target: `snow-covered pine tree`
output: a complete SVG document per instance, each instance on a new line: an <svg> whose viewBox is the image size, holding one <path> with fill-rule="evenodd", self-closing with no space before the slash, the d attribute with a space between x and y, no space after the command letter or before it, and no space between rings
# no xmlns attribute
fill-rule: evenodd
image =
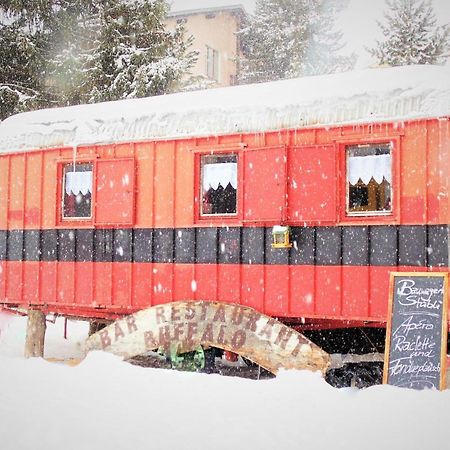
<svg viewBox="0 0 450 450"><path fill-rule="evenodd" d="M168 10L168 4L162 0L0 0L0 120L16 112L43 107L57 106L116 99L138 97L164 93L174 88L181 76L195 61L195 53L189 51L190 39L184 40L184 30L180 26L173 34L165 30L163 21Z"/></svg>
<svg viewBox="0 0 450 450"><path fill-rule="evenodd" d="M27 109L39 101L39 93L37 83L33 75L36 66L37 56L34 43L30 35L23 31L18 23L13 23L9 24L1 23L0 26L0 121L12 114Z"/></svg>
<svg viewBox="0 0 450 450"><path fill-rule="evenodd" d="M4 120L9 115L37 107L45 103L45 97L43 93L38 74L42 62L39 50L40 30L35 27L37 12L33 10L35 6L31 0L28 5L19 0L0 0L0 120Z"/></svg>
<svg viewBox="0 0 450 450"><path fill-rule="evenodd" d="M83 103L86 99L86 67L95 44L95 37L98 32L96 25L95 16L97 12L97 0L56 0L53 9L53 13L42 20L44 30L41 51L46 62L41 71L42 78L48 92L52 94L55 105L62 106Z"/></svg>
<svg viewBox="0 0 450 450"><path fill-rule="evenodd" d="M184 41L184 30L180 27L173 33L166 31L163 21L168 11L168 3L163 0L108 0L103 2L99 14L99 37L90 59L88 101L93 102L126 98L135 98L165 93L171 91L182 76L195 62L196 54L189 51L190 41Z"/></svg>
<svg viewBox="0 0 450 450"><path fill-rule="evenodd" d="M306 75L337 72L350 69L354 65L355 55L344 56L339 53L343 47L341 43L342 33L337 31L333 31L335 13L345 7L349 3L336 0L257 0L255 14L249 17L248 22L240 32L244 56L240 62L240 81L244 83L267 81Z"/></svg>
<svg viewBox="0 0 450 450"><path fill-rule="evenodd" d="M367 50L377 59L379 64L386 64L394 66L417 64L432 64L441 63L449 57L450 43L450 28L449 24L442 26L436 26L436 18L430 0L387 0L388 10L384 15L385 23L377 22L384 35L384 40L378 41L376 47Z"/></svg>
<svg viewBox="0 0 450 450"><path fill-rule="evenodd" d="M32 109L77 103L79 89L78 82L82 73L81 66L78 62L80 55L80 36L84 37L86 33L80 31L83 25L83 18L92 17L94 0L0 0L0 120L14 113Z"/></svg>

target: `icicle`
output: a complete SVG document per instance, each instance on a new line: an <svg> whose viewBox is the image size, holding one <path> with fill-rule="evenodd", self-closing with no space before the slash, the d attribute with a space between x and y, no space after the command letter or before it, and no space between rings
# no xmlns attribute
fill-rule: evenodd
<svg viewBox="0 0 450 450"><path fill-rule="evenodd" d="M72 169L73 167L73 172L76 172L76 167L77 149L78 145L77 144L73 144L72 149L73 149L72 156L73 160L73 164Z"/></svg>

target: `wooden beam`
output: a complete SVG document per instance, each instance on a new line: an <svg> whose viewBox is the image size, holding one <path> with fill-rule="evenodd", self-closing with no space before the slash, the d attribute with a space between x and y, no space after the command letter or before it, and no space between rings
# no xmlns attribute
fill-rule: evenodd
<svg viewBox="0 0 450 450"><path fill-rule="evenodd" d="M28 316L26 338L24 354L25 358L36 357L44 357L44 346L46 327L46 316L42 311L38 310L28 310Z"/></svg>

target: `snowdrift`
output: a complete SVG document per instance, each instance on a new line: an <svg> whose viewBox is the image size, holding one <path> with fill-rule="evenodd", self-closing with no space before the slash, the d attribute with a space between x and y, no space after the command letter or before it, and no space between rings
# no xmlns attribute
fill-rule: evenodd
<svg viewBox="0 0 450 450"><path fill-rule="evenodd" d="M365 390L331 388L318 374L307 372L282 372L276 379L261 381L143 368L126 364L110 354L93 352L77 367L51 363L41 359L24 360L21 355L25 326L25 318L16 318L3 327L0 339L0 398L1 448L5 450L34 449L139 449L143 448L200 450L239 449L368 449L393 448L402 449L443 448L450 437L446 423L450 410L450 391L414 391L379 385ZM77 355L79 341L84 337L87 327L69 321L69 341L62 339L63 320L48 324L47 356Z"/></svg>

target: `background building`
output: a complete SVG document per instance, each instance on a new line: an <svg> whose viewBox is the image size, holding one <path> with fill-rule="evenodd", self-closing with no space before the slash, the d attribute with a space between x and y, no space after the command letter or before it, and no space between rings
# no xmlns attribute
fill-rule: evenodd
<svg viewBox="0 0 450 450"><path fill-rule="evenodd" d="M206 8L183 10L173 9L169 15L166 24L168 29L174 29L178 24L183 23L186 30L186 36L192 35L194 39L192 49L198 52L198 59L191 71L195 87L218 87L236 84L238 72L238 64L237 57L240 53L239 37L237 33L246 14L244 8L240 5L231 5Z"/></svg>

